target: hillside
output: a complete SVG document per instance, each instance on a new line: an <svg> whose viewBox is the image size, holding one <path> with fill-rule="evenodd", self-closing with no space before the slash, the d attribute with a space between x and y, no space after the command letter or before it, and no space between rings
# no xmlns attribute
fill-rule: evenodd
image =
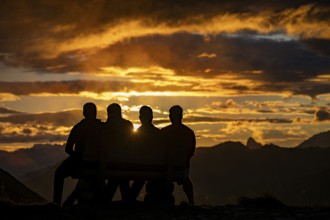
<svg viewBox="0 0 330 220"><path fill-rule="evenodd" d="M58 167L59 163L57 163L57 164L37 171L29 173L21 177L22 182L28 187L32 189L39 194L45 198L49 201L52 201L53 185L54 174L57 167ZM71 193L75 186L77 182L77 181L70 178L66 178L64 187L63 192L64 198Z"/></svg>
<svg viewBox="0 0 330 220"><path fill-rule="evenodd" d="M42 203L46 202L46 200L28 188L4 170L0 169L0 203L3 204L31 204Z"/></svg>

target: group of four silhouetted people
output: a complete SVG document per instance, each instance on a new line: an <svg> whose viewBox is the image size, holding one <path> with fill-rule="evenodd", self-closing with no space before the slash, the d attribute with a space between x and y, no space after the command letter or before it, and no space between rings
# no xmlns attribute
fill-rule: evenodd
<svg viewBox="0 0 330 220"><path fill-rule="evenodd" d="M139 117L142 124L133 135L133 123L123 118L120 105L116 103L110 104L107 109L108 116L107 121L103 123L97 117L97 109L95 103L86 103L83 108L84 119L74 126L71 131L66 144L65 150L70 156L62 162L55 172L54 183L53 201L61 206L63 187L65 178L71 176L81 168L82 162L87 161L99 161L100 177L102 178L102 170L106 169L106 163L110 157L114 158L121 163L120 157L116 158L125 147L133 144L135 147L131 153L130 161L137 161L144 164L143 156L152 156L145 160L159 160L157 154L164 157L167 168L166 181L171 181L174 169L179 169L182 171L177 182L182 185L190 204L194 205L193 186L189 174L190 160L194 153L196 143L194 131L182 124L183 111L181 107L177 105L170 108L169 115L172 124L161 129L157 128L152 124L153 114L152 109L147 106L141 106L139 113ZM129 180L118 180L109 178L107 182L107 196L111 200L118 186L119 186L123 200L136 199L141 190L145 184L145 180L135 180L130 187Z"/></svg>

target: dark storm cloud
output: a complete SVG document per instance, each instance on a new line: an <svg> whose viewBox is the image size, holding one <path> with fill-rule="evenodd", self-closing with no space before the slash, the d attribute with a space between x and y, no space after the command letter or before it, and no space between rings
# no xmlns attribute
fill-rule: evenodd
<svg viewBox="0 0 330 220"><path fill-rule="evenodd" d="M252 39L253 34L240 36L216 35L206 41L204 37L200 35L185 33L181 33L168 36L164 36L158 35L136 38L124 43L119 43L110 46L91 55L85 55L83 59L79 58L79 54L64 54L59 57L45 60L37 62L33 61L34 57L21 59L27 59L25 65L34 70L41 72L68 72L87 71L94 72L99 71L99 67L115 66L128 67L158 65L167 68L175 70L177 74L184 75L198 75L208 77L215 76L225 72L233 72L240 73L243 77L245 72L259 70L265 73L258 76L265 80L278 81L299 81L330 72L330 57L323 54L330 53L330 49L320 46L329 44L330 40L314 40L303 43L294 40L284 41L265 39ZM200 57L204 53L214 54L216 57ZM252 77L246 74L247 78ZM310 45L306 49L306 44Z"/></svg>
<svg viewBox="0 0 330 220"><path fill-rule="evenodd" d="M294 40L279 40L263 39L263 40L246 37L219 35L214 36L206 41L201 35L193 35L186 33L182 33L169 36L156 36L134 39L127 43L117 44L103 50L99 55L91 59L91 63L98 63L98 65L109 66L118 64L122 66L139 66L156 64L166 68L173 69L179 75L192 75L206 77L214 77L229 73L236 73L237 79L248 79L263 83L262 85L254 88L266 91L289 91L295 94L304 94L312 96L330 92L330 87L327 81L319 82L310 82L308 80L324 74L329 74L330 70L330 57L325 55L314 48L306 48L305 44ZM247 86L237 85L233 79L232 83L221 83L223 88L241 91L246 91L252 89ZM214 54L216 57L200 57L202 53ZM261 74L254 74L253 71L259 71ZM143 62L141 62L141 54L143 54ZM325 47L322 51L329 51ZM101 59L108 56L108 60Z"/></svg>
<svg viewBox="0 0 330 220"><path fill-rule="evenodd" d="M0 117L0 122L8 122L14 124L24 124L39 125L43 125L47 124L57 126L72 126L77 123L83 118L82 111L78 110L73 110L69 111L60 112L52 113L47 113L29 114L15 115L11 115L4 117Z"/></svg>
<svg viewBox="0 0 330 220"><path fill-rule="evenodd" d="M164 25L168 27L180 27L192 24L203 24L216 16L233 15L238 17L243 16L241 19L257 16L264 17L262 24L266 29L273 25L278 30L285 29L287 24L294 24L298 25L304 22L314 22L314 23L327 21L329 17L328 10L328 3L326 0L314 1L310 0L296 1L279 1L273 0L267 1L255 0L249 1L243 0L239 1L211 0L185 0L179 1L171 0L165 1L143 0L124 1L118 0L109 1L105 0L83 1L78 0L66 1L48 0L50 1L40 0L31 1L27 0L18 0L16 1L6 0L1 1L0 16L0 37L1 41L0 48L0 52L19 54L25 58L30 56L39 57L38 52L46 50L44 43L48 42L50 47L50 51L59 49L57 44L68 43L69 40L75 39L93 34L99 34L103 32L107 29L115 29L116 25L122 22L139 20L143 21L144 27L153 27L159 25ZM285 14L286 10L296 10L308 4L309 8L298 13L291 13ZM239 29L248 29L252 27L242 27ZM130 38L130 35L126 36L123 38ZM125 39L117 39L120 41Z"/></svg>
<svg viewBox="0 0 330 220"><path fill-rule="evenodd" d="M323 121L330 120L330 111L327 109L320 109L316 111L314 116L317 121Z"/></svg>
<svg viewBox="0 0 330 220"><path fill-rule="evenodd" d="M155 65L174 70L177 75L190 75L206 77L214 77L226 73L236 73L238 78L253 80L259 83L255 90L270 91L287 91L297 94L306 94L312 96L330 92L328 83L308 82L306 87L299 85L322 74L330 74L329 43L329 2L324 0L318 1L263 1L259 0L245 1L186 0L182 1L155 1L149 0L121 1L117 0L111 1L99 0L82 2L77 0L67 1L43 1L39 0L33 1L21 0L15 1L3 0L0 9L0 45L1 61L8 65L18 66L42 73L47 72L61 73L76 72L98 72L101 67L116 66L120 67L151 66ZM53 82L49 84L36 83L34 87L30 85L21 84L22 88L30 87L26 92L18 86L16 94L26 94L34 91L38 94L42 91L54 93L60 90L76 93L80 91L109 91L108 87L101 83L97 86L89 87L93 82L70 82L57 84ZM299 39L287 41L282 39L278 40L264 39L278 34L300 37ZM238 85L234 83L227 88L243 92L254 88L242 85ZM111 85L111 91L118 91L123 84ZM131 28L135 31L130 32L131 22L138 21L142 23ZM2 91L11 90L7 84L2 83L1 87ZM221 23L221 19L227 19L227 26ZM214 56L200 56L204 53L216 55ZM206 30L202 29L209 24L212 25ZM262 74L250 74L257 70ZM220 16L220 20L213 21ZM92 36L104 36L98 38Z"/></svg>
<svg viewBox="0 0 330 220"><path fill-rule="evenodd" d="M56 94L61 93L73 94L77 94L84 91L93 92L97 93L108 92L136 91L154 90L169 91L167 90L178 91L185 90L187 86L182 86L178 85L157 87L151 83L135 83L124 81L96 81L78 80L73 81L58 81L36 82L0 82L0 93L11 93L17 95L39 94L42 93L52 93Z"/></svg>
<svg viewBox="0 0 330 220"><path fill-rule="evenodd" d="M324 54L330 49L318 49L314 46L306 47L306 43L293 40L288 41L265 39L254 39L251 34L243 36L216 35L207 40L200 35L185 33L180 33L168 36L157 35L132 39L128 42L117 43L99 51L92 56L86 55L84 60L61 57L41 62L27 62L32 69L41 72L87 72L100 72L100 67L119 66L123 68L138 67L160 66L164 68L174 70L176 75L186 75L210 78L230 73L235 75L237 79L245 79L258 82L258 86L250 86L239 84L234 79L230 82L221 82L221 87L239 92L254 91L287 91L293 94L302 94L314 97L320 94L330 93L330 87L328 81L309 81L317 77L330 73L330 57ZM188 89L183 86L156 87L150 83L110 82L86 81L67 81L63 82L8 83L0 81L0 92L9 92L17 95L46 92L51 93L78 93L82 91L102 92L113 91L122 91L124 87L130 90L143 91L147 88L151 90L161 91L170 90L178 91ZM211 54L214 56L201 56L201 54ZM260 72L255 75L255 71Z"/></svg>
<svg viewBox="0 0 330 220"><path fill-rule="evenodd" d="M36 0L32 1L26 0L17 0L14 2L10 0L2 0L2 4L0 17L3 22L2 26L13 24L19 24L22 30L14 30L18 33L26 33L27 30L34 31L29 25L35 24L36 30L47 30L45 24L54 25L76 25L74 31L81 33L89 32L93 28L97 28L107 23L116 22L122 19L148 18L153 23L167 22L173 25L182 22L190 22L188 18L204 16L205 18L224 13L240 13L245 12L256 13L268 10L278 11L297 7L308 4L313 4L323 6L328 4L327 0L315 1L311 0L291 1L284 1L270 0L266 1L258 0L244 0L236 1L214 0L206 0L202 1L196 0L183 0L179 1L173 0L162 1L146 0L134 0L130 1L112 0L97 0L89 1L73 0L69 1L47 0ZM312 19L327 19L320 16Z"/></svg>
<svg viewBox="0 0 330 220"><path fill-rule="evenodd" d="M13 134L0 135L0 143L26 143L45 142L61 142L66 140L67 138L67 136L66 135L54 134L38 134L34 135L22 134L13 133Z"/></svg>
<svg viewBox="0 0 330 220"><path fill-rule="evenodd" d="M324 39L307 39L302 41L302 43L303 43L308 47L315 52L320 54L321 56L325 56L330 57L330 40Z"/></svg>
<svg viewBox="0 0 330 220"><path fill-rule="evenodd" d="M44 82L0 82L0 92L7 93L11 93L17 95L26 95L34 93L34 94L45 93L71 93L76 94L83 91L103 92L110 91L121 91L125 86L130 85L130 83L114 82L110 83L110 82L86 81L82 81L76 80L78 81L64 81L56 82L52 81Z"/></svg>
<svg viewBox="0 0 330 220"><path fill-rule="evenodd" d="M309 82L301 81L297 80L296 82L266 82L263 84L254 88L254 91L263 91L276 92L274 91L280 92L289 91L287 92L292 92L293 95L307 95L313 98L320 94L325 94L330 93L330 86L328 81L326 80L319 82Z"/></svg>

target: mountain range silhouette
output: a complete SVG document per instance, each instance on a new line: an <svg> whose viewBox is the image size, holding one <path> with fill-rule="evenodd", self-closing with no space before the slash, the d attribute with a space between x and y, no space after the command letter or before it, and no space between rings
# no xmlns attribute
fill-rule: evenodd
<svg viewBox="0 0 330 220"><path fill-rule="evenodd" d="M245 145L240 142L228 141L211 147L197 148L196 153L191 162L191 176L195 186L196 203L213 205L234 204L243 196L252 197L269 194L277 198L285 204L298 206L307 205L330 205L330 158L330 148L326 147L330 140L330 130L313 136L294 148L282 148L273 144L262 145L250 137ZM62 145L37 145L33 148L14 152L0 152L0 165L3 169L8 170L29 188L49 201L51 197L54 172L60 161L66 157ZM64 198L74 188L76 181L69 178L65 185ZM185 201L185 197L181 190L174 190L178 202ZM20 163L14 163L17 159ZM29 167L28 171L23 169ZM30 168L28 164L33 164Z"/></svg>

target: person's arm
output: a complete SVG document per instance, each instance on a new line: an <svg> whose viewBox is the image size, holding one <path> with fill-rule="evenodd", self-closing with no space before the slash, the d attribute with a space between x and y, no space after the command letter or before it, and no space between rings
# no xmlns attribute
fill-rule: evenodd
<svg viewBox="0 0 330 220"><path fill-rule="evenodd" d="M67 153L71 156L73 156L75 152L74 151L74 147L76 140L76 126L74 126L69 135L67 142L66 141L65 152Z"/></svg>
<svg viewBox="0 0 330 220"><path fill-rule="evenodd" d="M192 130L191 141L191 147L190 154L190 158L194 155L196 146L196 138L194 133Z"/></svg>

